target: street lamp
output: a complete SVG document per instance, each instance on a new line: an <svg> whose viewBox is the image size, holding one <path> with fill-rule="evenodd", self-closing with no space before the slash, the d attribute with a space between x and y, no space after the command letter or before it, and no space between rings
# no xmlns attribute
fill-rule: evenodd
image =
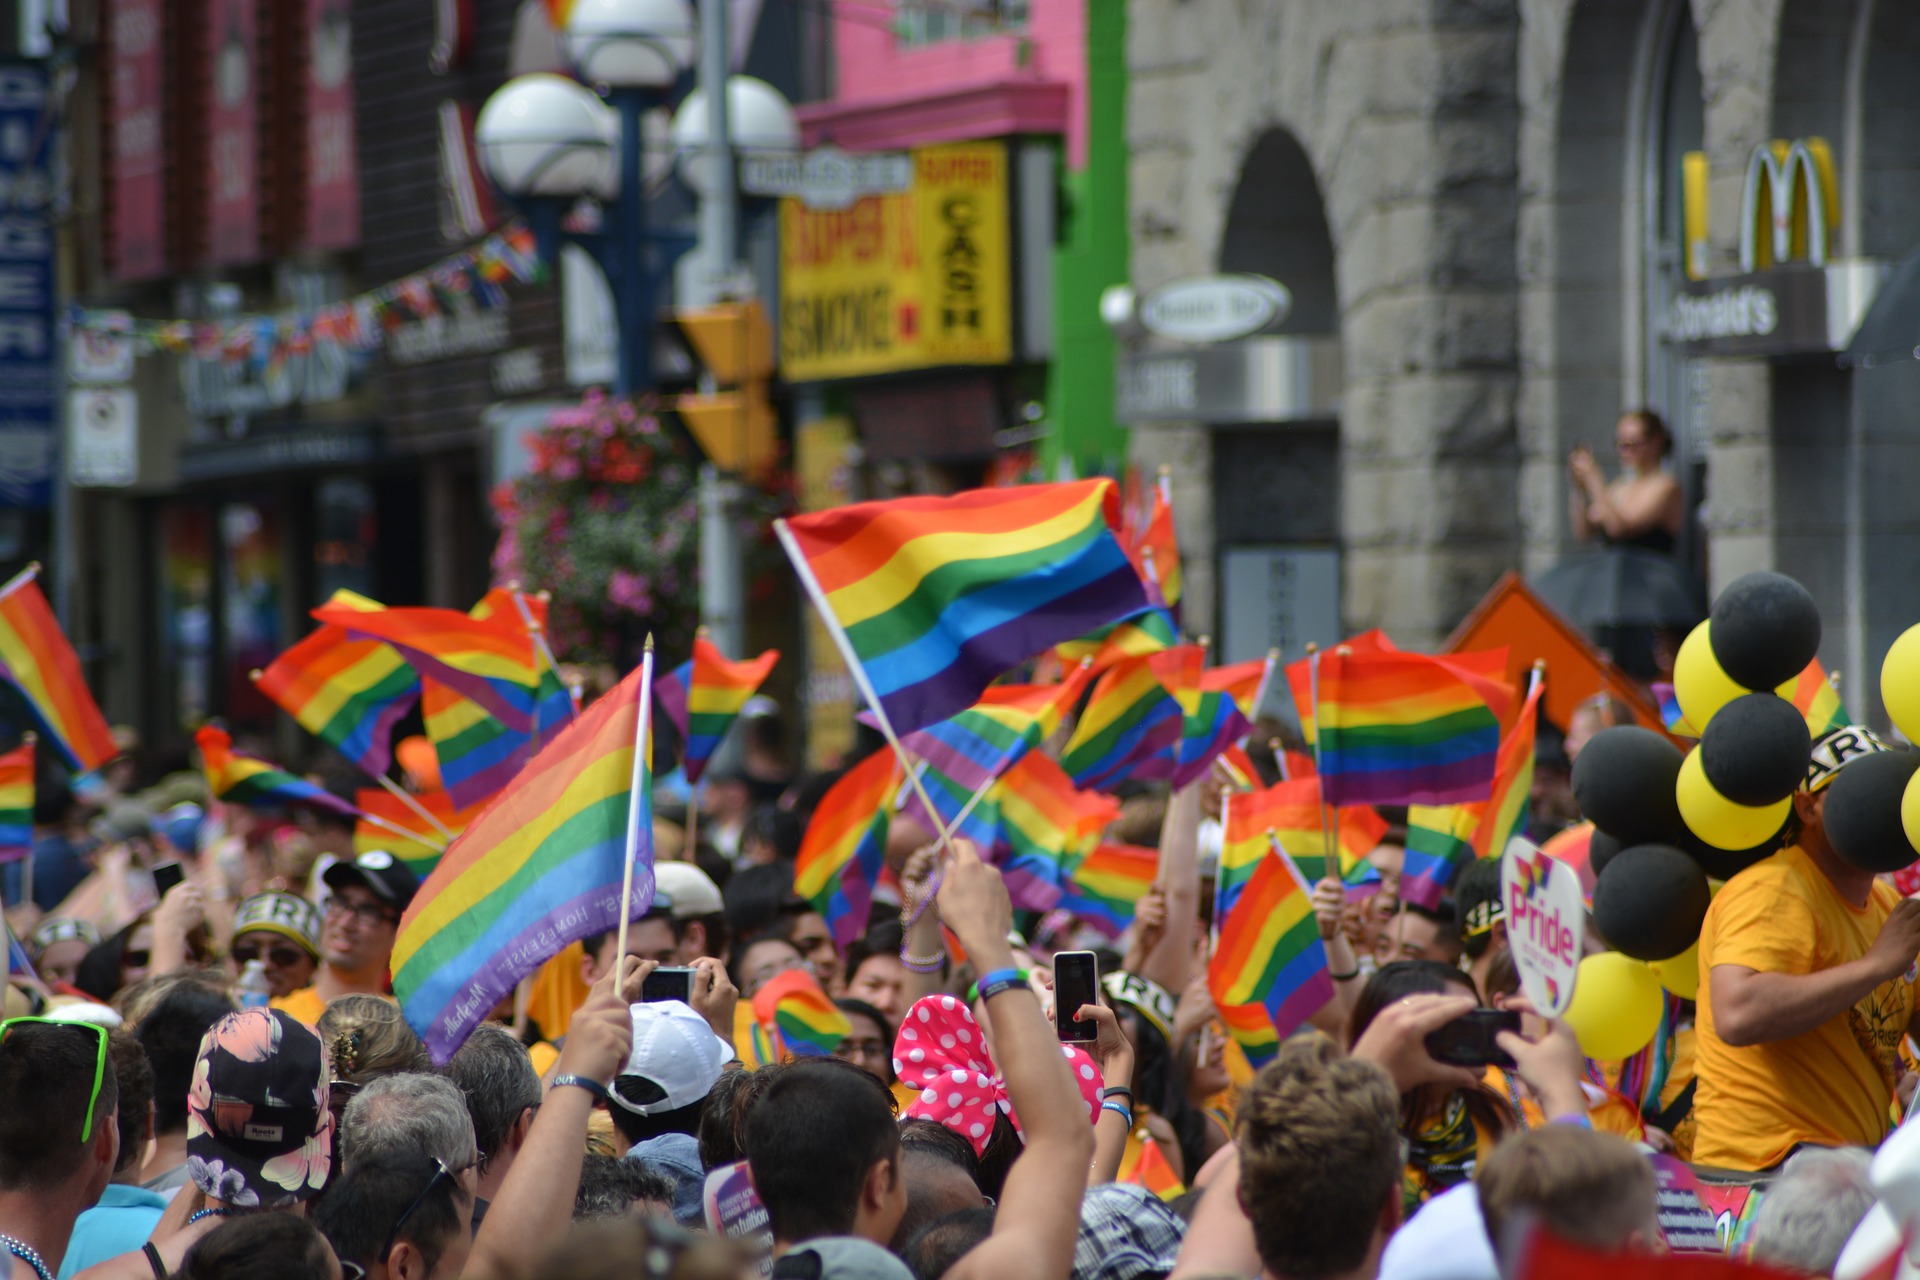
<svg viewBox="0 0 1920 1280"><path fill-rule="evenodd" d="M790 154L800 150L800 128L795 110L780 91L761 79L743 75L730 76L727 91L727 125L733 152L739 156ZM715 189L711 166L709 117L704 90L697 88L685 98L673 116L671 134L681 175L695 193L706 197Z"/></svg>

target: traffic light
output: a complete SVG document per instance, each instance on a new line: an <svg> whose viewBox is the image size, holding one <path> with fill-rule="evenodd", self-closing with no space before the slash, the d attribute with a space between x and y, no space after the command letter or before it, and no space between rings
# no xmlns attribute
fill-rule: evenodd
<svg viewBox="0 0 1920 1280"><path fill-rule="evenodd" d="M771 328L764 308L756 299L674 311L673 318L703 371L702 390L677 396L673 406L708 459L725 470L753 477L770 469L777 457L777 415L768 400L768 385L775 363Z"/></svg>

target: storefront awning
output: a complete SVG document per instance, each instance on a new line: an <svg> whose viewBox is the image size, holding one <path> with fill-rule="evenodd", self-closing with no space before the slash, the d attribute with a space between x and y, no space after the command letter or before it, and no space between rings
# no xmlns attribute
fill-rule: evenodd
<svg viewBox="0 0 1920 1280"><path fill-rule="evenodd" d="M305 472L359 466L379 461L386 457L385 431L379 423L357 422L262 430L241 440L189 445L180 450L179 478L182 483L265 477L288 472Z"/></svg>
<svg viewBox="0 0 1920 1280"><path fill-rule="evenodd" d="M1874 364L1907 359L1920 359L1920 251L1916 251L1901 261L1885 279L1866 314L1840 357L1842 365L1870 369Z"/></svg>

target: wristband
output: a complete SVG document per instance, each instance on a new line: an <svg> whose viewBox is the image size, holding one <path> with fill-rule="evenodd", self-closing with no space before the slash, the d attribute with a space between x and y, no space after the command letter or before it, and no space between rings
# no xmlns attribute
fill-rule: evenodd
<svg viewBox="0 0 1920 1280"><path fill-rule="evenodd" d="M1012 968L1006 968L988 972L980 976L969 992L969 1003L989 999L1005 991L1025 987L1029 977L1028 971Z"/></svg>
<svg viewBox="0 0 1920 1280"><path fill-rule="evenodd" d="M586 1091L599 1101L606 1102L610 1101L610 1094L607 1087L587 1077L571 1074L555 1076L550 1082L549 1090L567 1086L577 1087Z"/></svg>
<svg viewBox="0 0 1920 1280"><path fill-rule="evenodd" d="M1127 1129L1131 1131L1134 1123L1132 1112L1125 1107L1115 1102L1104 1102L1100 1108L1102 1112L1111 1112L1121 1116Z"/></svg>
<svg viewBox="0 0 1920 1280"><path fill-rule="evenodd" d="M1099 1095L1103 1102L1118 1096L1124 1096L1130 1105L1134 1100L1134 1096L1130 1088L1124 1085L1115 1085L1103 1089Z"/></svg>
<svg viewBox="0 0 1920 1280"><path fill-rule="evenodd" d="M1360 976L1360 971L1357 965L1354 969L1343 973L1335 973L1329 972L1328 976L1333 981L1338 982L1350 980L1354 979Z"/></svg>

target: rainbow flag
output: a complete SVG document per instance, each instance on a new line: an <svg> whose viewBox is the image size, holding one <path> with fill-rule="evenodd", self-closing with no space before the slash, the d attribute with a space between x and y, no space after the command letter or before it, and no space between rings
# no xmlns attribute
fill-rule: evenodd
<svg viewBox="0 0 1920 1280"><path fill-rule="evenodd" d="M1329 871L1327 833L1322 822L1320 786L1316 777L1305 777L1227 798L1218 884L1225 889L1229 907L1235 902L1256 864L1267 854L1270 831L1313 885L1333 874L1351 890L1378 878L1367 857L1387 834L1388 824L1370 806L1347 806L1338 811L1338 855L1334 871Z"/></svg>
<svg viewBox="0 0 1920 1280"><path fill-rule="evenodd" d="M1670 735L1699 739L1700 732L1687 721L1678 700L1675 688L1671 683L1655 682L1650 686L1657 703L1663 725Z"/></svg>
<svg viewBox="0 0 1920 1280"><path fill-rule="evenodd" d="M1156 1140L1149 1135L1140 1143L1139 1152L1130 1169L1125 1170L1116 1180L1139 1186L1151 1192L1164 1201L1174 1200L1185 1193L1186 1187L1175 1174L1173 1167Z"/></svg>
<svg viewBox="0 0 1920 1280"><path fill-rule="evenodd" d="M1132 557L1143 578L1177 623L1179 605L1183 591L1183 576L1172 510L1170 474L1163 468L1151 493L1151 506L1146 522L1132 546Z"/></svg>
<svg viewBox="0 0 1920 1280"><path fill-rule="evenodd" d="M1501 733L1500 715L1489 704L1486 693L1456 668L1424 655L1401 653L1364 653L1343 648L1319 655L1317 766L1325 796L1333 803L1440 804L1486 800L1491 790Z"/></svg>
<svg viewBox="0 0 1920 1280"><path fill-rule="evenodd" d="M1066 713L1076 705L1091 678L1091 663L1084 661L1071 668L1059 684L999 686L987 689L979 702L955 716L908 736L903 742L909 752L970 793L985 786L1057 731Z"/></svg>
<svg viewBox="0 0 1920 1280"><path fill-rule="evenodd" d="M1474 858L1473 838L1481 824L1483 805L1458 804L1438 806L1413 805L1408 808L1405 860L1400 893L1404 901L1433 910L1448 890L1463 867Z"/></svg>
<svg viewBox="0 0 1920 1280"><path fill-rule="evenodd" d="M224 729L208 723L196 732L195 741L201 755L203 770L213 797L223 802L257 808L308 807L351 816L358 814L356 808L311 782L259 760L233 752L231 735Z"/></svg>
<svg viewBox="0 0 1920 1280"><path fill-rule="evenodd" d="M382 849L405 862L423 882L440 860L447 840L403 801L381 788L367 788L357 791L355 801L361 816L356 822L353 841L355 854ZM445 790L412 794L412 799L457 837L484 811L485 803L459 809ZM394 827L416 834L411 836L401 835Z"/></svg>
<svg viewBox="0 0 1920 1280"><path fill-rule="evenodd" d="M916 762L915 771L920 787L904 786L898 800L900 812L930 832L948 831L950 835L971 841L983 852L992 849L998 838L999 824L998 807L990 788L976 802L972 790L925 762ZM931 815L921 799L922 788L933 805Z"/></svg>
<svg viewBox="0 0 1920 1280"><path fill-rule="evenodd" d="M1535 680L1514 727L1504 736L1499 750L1491 795L1481 807L1482 817L1473 839L1475 855L1482 858L1500 857L1512 836L1524 834L1530 817L1530 800L1534 775L1539 703L1544 691L1544 680Z"/></svg>
<svg viewBox="0 0 1920 1280"><path fill-rule="evenodd" d="M93 771L119 755L105 719L88 690L79 660L37 583L37 564L18 576L0 592L0 677L19 689L37 723L51 745L75 772Z"/></svg>
<svg viewBox="0 0 1920 1280"><path fill-rule="evenodd" d="M778 650L769 650L752 660L729 661L702 631L694 637L692 658L656 682L655 699L679 732L683 743L683 767L688 784L697 784L708 762L742 708L764 682L780 655Z"/></svg>
<svg viewBox="0 0 1920 1280"><path fill-rule="evenodd" d="M467 1036L518 983L575 939L618 927L631 828L634 838L632 916L639 917L653 900L650 743L638 740L647 722L652 666L650 651L640 667L542 748L512 785L452 843L403 916L392 956L393 989L408 1022L423 1038L437 1063L444 1064Z"/></svg>
<svg viewBox="0 0 1920 1280"><path fill-rule="evenodd" d="M1198 646L1180 646L1158 654L1122 659L1100 675L1059 761L1077 786L1103 788L1124 779L1153 757L1176 749L1184 727L1184 711L1180 701L1169 692L1158 671L1176 672L1202 654Z"/></svg>
<svg viewBox="0 0 1920 1280"><path fill-rule="evenodd" d="M812 903L828 923L837 945L844 948L866 931L873 887L881 873L890 817L902 778L894 753L883 748L849 769L827 792L815 810L803 838L794 869L794 892Z"/></svg>
<svg viewBox="0 0 1920 1280"><path fill-rule="evenodd" d="M1209 987L1218 1008L1259 1004L1271 1017L1276 1037L1286 1038L1332 998L1334 991L1308 885L1297 866L1278 845L1272 845L1272 855L1258 861L1237 901L1223 909L1216 905L1217 944L1207 970Z"/></svg>
<svg viewBox="0 0 1920 1280"><path fill-rule="evenodd" d="M534 649L538 673L534 696L534 737L541 739L559 730L576 718L579 710L575 691L564 682L555 666L546 637L549 601L545 593L530 594L510 588L492 587L469 611L469 616L482 622L499 616L510 626L516 623L526 631Z"/></svg>
<svg viewBox="0 0 1920 1280"><path fill-rule="evenodd" d="M1812 735L1817 738L1835 729L1845 727L1853 722L1829 676L1816 657L1791 683L1791 689L1784 685L1777 691L1803 713Z"/></svg>
<svg viewBox="0 0 1920 1280"><path fill-rule="evenodd" d="M33 841L33 815L35 788L35 746L30 740L0 756L0 864L21 860L30 855Z"/></svg>
<svg viewBox="0 0 1920 1280"><path fill-rule="evenodd" d="M432 679L423 681L421 709L427 737L433 744L440 767L441 781L454 803L462 808L481 805L504 789L532 756L532 734L511 729L474 702Z"/></svg>
<svg viewBox="0 0 1920 1280"><path fill-rule="evenodd" d="M1183 717L1183 731L1172 779L1175 788L1184 787L1207 772L1214 760L1236 746L1248 733L1273 665L1271 659L1261 659L1208 670L1200 675L1194 709Z"/></svg>
<svg viewBox="0 0 1920 1280"><path fill-rule="evenodd" d="M279 655L266 669L253 673L254 686L309 731L374 777L385 776L392 763L392 730L420 699L421 680L396 649L377 641L352 639L342 627L325 624Z"/></svg>
<svg viewBox="0 0 1920 1280"><path fill-rule="evenodd" d="M1286 664L1285 674L1295 705L1304 743L1310 748L1316 745L1317 727L1314 687L1313 661L1311 656ZM1384 652L1398 652L1397 648L1381 629L1373 628L1341 642L1343 646L1357 653Z"/></svg>
<svg viewBox="0 0 1920 1280"><path fill-rule="evenodd" d="M900 735L951 717L976 702L995 678L1040 652L1148 607L1146 591L1113 534L1119 508L1113 481L1098 479L866 503L774 522L776 532L849 662L862 670L877 712Z"/></svg>
<svg viewBox="0 0 1920 1280"><path fill-rule="evenodd" d="M1112 938L1118 938L1132 920L1139 900L1153 885L1159 861L1158 849L1103 841L1071 867L1068 885L1059 905Z"/></svg>
<svg viewBox="0 0 1920 1280"><path fill-rule="evenodd" d="M851 1032L851 1025L845 1014L835 1005L813 975L803 970L791 970L772 979L753 996L751 1004L756 1024L774 1034L791 1057L830 1057Z"/></svg>
<svg viewBox="0 0 1920 1280"><path fill-rule="evenodd" d="M1087 636L1055 646L1054 653L1064 667L1090 660L1096 674L1125 658L1145 656L1163 651L1178 643L1178 627L1166 609L1154 606L1131 618L1099 628Z"/></svg>
<svg viewBox="0 0 1920 1280"><path fill-rule="evenodd" d="M999 818L999 838L991 858L1001 869L1016 908L1044 911L1060 906L1073 861L1091 847L1118 812L1118 803L1104 795L1077 790L1061 767L1045 755L1034 751L1001 776L991 795Z"/></svg>
<svg viewBox="0 0 1920 1280"><path fill-rule="evenodd" d="M419 607L366 609L335 601L311 611L317 620L344 628L356 638L377 640L393 646L422 675L467 697L515 731L531 734L537 722L537 708L542 701L540 669L531 632L519 619L496 614L483 619L448 609Z"/></svg>
<svg viewBox="0 0 1920 1280"><path fill-rule="evenodd" d="M1277 1055L1280 1039L1271 1016L1262 1004L1216 1006L1216 1015L1232 1041L1239 1046L1251 1065L1256 1070Z"/></svg>

